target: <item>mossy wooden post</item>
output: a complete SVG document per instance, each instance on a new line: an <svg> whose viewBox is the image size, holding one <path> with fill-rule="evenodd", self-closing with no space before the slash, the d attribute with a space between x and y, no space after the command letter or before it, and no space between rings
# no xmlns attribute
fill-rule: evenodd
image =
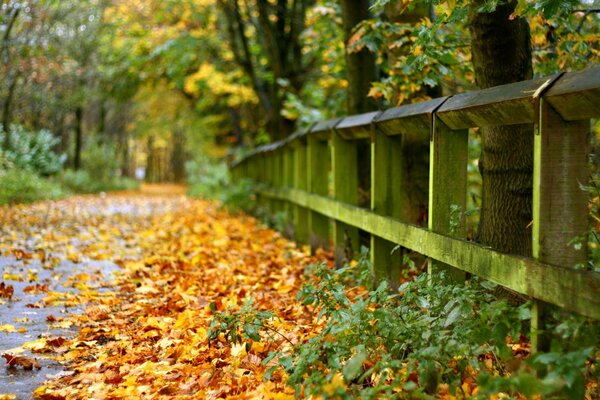
<svg viewBox="0 0 600 400"><path fill-rule="evenodd" d="M276 189L280 189L282 186L282 175L283 171L282 166L282 149L278 148L273 151L271 155L272 159L272 175L273 173L272 186ZM283 202L277 198L274 203L275 207L273 211L275 213L279 213L283 211Z"/></svg>
<svg viewBox="0 0 600 400"><path fill-rule="evenodd" d="M308 139L308 152L307 156L308 168L308 191L312 193L324 196L328 195L330 160L330 154L328 142L309 134ZM311 248L313 252L318 248L328 248L329 244L329 222L328 218L314 211L310 211L308 217L309 240Z"/></svg>
<svg viewBox="0 0 600 400"><path fill-rule="evenodd" d="M466 205L468 148L468 129L451 130L438 117L434 115L433 120L430 147L430 175L428 228L432 231L454 237L465 237L465 218L464 213ZM430 259L428 271L431 277L442 270L446 271L452 280L459 282L465 279L464 272Z"/></svg>
<svg viewBox="0 0 600 400"><path fill-rule="evenodd" d="M283 154L283 187L288 189L294 187L294 149L288 144L282 148ZM294 218L294 206L287 200L284 205L284 211L288 222L285 228L285 234L289 237L293 237L294 228L293 224Z"/></svg>
<svg viewBox="0 0 600 400"><path fill-rule="evenodd" d="M401 136L388 136L384 133L373 122L372 129L371 156L371 210L378 214L398 218L402 217L403 198L400 186L397 182L402 182L401 176L403 172L402 166L403 154L401 142ZM401 252L397 250L392 254L397 245L394 243L371 234L370 258L373 269L373 273L376 284L385 279L395 289L399 284L400 275L402 266Z"/></svg>
<svg viewBox="0 0 600 400"><path fill-rule="evenodd" d="M293 144L294 148L294 188L301 190L307 190L308 184L307 161L307 151L306 138L301 137L294 140ZM300 243L305 244L309 243L308 218L308 210L304 207L297 205L294 208L294 214L295 240Z"/></svg>
<svg viewBox="0 0 600 400"><path fill-rule="evenodd" d="M333 196L337 200L352 205L358 205L358 178L357 147L355 142L343 139L338 133L333 132L331 141L332 151ZM333 240L336 264L338 267L342 266L353 258L353 252L358 251L359 241L357 228L335 220L333 227Z"/></svg>
<svg viewBox="0 0 600 400"><path fill-rule="evenodd" d="M589 120L566 121L547 103L542 99L540 103L540 118L534 141L533 214L532 243L533 257L543 262L569 267L587 263L587 232L588 228L587 211L588 194L580 188L580 184L585 184L589 179L588 161L590 124ZM533 305L532 320L532 349L547 352L550 348L550 337L545 330L545 324L548 320L549 304L536 300ZM578 293L572 293L575 298Z"/></svg>

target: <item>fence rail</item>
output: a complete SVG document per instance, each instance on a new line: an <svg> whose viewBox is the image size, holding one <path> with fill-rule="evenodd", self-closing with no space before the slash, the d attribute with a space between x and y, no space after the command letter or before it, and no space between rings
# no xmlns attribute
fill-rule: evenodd
<svg viewBox="0 0 600 400"><path fill-rule="evenodd" d="M600 273L573 268L587 259L585 245L578 248L568 244L575 237L585 235L589 227L587 212L588 195L579 186L590 178L588 168L590 119L600 117L600 66L588 69L451 96L385 110L323 121L282 141L260 147L230 167L234 179L248 178L254 181L259 198L272 212L285 211L292 216L296 240L315 246L333 244L337 258L343 258L344 242L358 243L358 228L371 233L371 255L376 275L380 279L393 279L397 272L390 260L391 248L398 245L429 257L431 268L452 268L482 277L529 297L537 304L549 303L600 320ZM470 128L526 123L534 125L533 217L532 226L533 252L530 258L509 255L464 239L452 224L451 208L456 206L465 211L467 188L468 132ZM400 171L401 143L430 140L428 228L415 226L405 222L405 196L395 183ZM371 208L358 208L358 182L357 139L371 139Z"/></svg>

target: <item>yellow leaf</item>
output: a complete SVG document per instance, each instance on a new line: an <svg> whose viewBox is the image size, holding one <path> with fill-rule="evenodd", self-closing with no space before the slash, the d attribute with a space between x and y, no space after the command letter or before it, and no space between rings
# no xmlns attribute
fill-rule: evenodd
<svg viewBox="0 0 600 400"><path fill-rule="evenodd" d="M7 324L3 324L5 325L0 325L0 332L6 332L11 333L16 331L16 328L13 326L15 325Z"/></svg>

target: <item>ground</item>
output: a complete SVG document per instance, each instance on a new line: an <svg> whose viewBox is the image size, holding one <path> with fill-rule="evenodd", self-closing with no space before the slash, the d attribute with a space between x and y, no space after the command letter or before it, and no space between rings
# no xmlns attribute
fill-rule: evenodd
<svg viewBox="0 0 600 400"><path fill-rule="evenodd" d="M0 354L5 365L0 370L0 398L84 399L91 398L214 398L228 396L243 398L294 398L280 371L269 379L263 379L268 366L261 363L272 349L296 343L310 333L313 323L312 316L294 302L295 293L302 280L304 267L315 261L306 248L299 248L276 232L266 229L251 217L227 214L217 203L186 198L178 186L146 186L142 192L75 197L59 201L0 208ZM215 313L227 310L236 311L249 302L258 310L275 310L276 315L269 323L281 331L250 346L232 344L220 336L209 342L207 332Z"/></svg>

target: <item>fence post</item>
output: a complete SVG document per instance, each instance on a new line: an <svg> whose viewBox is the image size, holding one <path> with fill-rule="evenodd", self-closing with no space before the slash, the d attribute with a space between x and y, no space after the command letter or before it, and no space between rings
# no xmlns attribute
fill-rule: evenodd
<svg viewBox="0 0 600 400"><path fill-rule="evenodd" d="M374 121L372 128L371 155L371 210L376 213L401 219L403 207L407 207L402 191L401 183L406 180L401 178L404 173L403 164L402 138L400 135L391 137L380 131ZM398 287L403 261L401 257L401 251L396 250L393 255L396 244L371 234L370 257L376 286L382 280L386 279L392 288Z"/></svg>
<svg viewBox="0 0 600 400"><path fill-rule="evenodd" d="M282 177L283 172L282 163L282 149L278 148L273 151L271 156L273 160L272 163L273 173L272 185L275 190L281 189L283 180ZM275 213L279 213L283 211L284 206L282 200L276 199L274 202L275 207L274 210Z"/></svg>
<svg viewBox="0 0 600 400"><path fill-rule="evenodd" d="M309 133L308 140L308 191L312 193L324 196L328 196L330 161L330 150L327 141L322 140ZM329 222L328 218L314 211L309 211L308 220L311 250L314 252L318 247L328 248L329 244Z"/></svg>
<svg viewBox="0 0 600 400"><path fill-rule="evenodd" d="M358 205L358 181L357 148L355 141L344 140L334 129L331 140L332 148L333 195L335 200L352 205ZM336 266L342 266L353 258L353 253L358 250L359 240L358 229L354 227L338 221L334 221L333 228L333 238L335 254Z"/></svg>
<svg viewBox="0 0 600 400"><path fill-rule="evenodd" d="M430 153L430 175L428 228L435 232L455 237L465 237L465 214L467 187L468 139L468 129L452 130L434 114L431 130ZM463 282L465 278L464 272L431 259L427 270L432 278L435 273L443 270L447 272L451 279L457 282Z"/></svg>
<svg viewBox="0 0 600 400"><path fill-rule="evenodd" d="M294 188L300 190L307 190L308 185L307 162L307 147L305 138L300 137L294 141ZM308 227L308 211L305 207L294 205L294 212L295 240L300 243L308 243L309 236Z"/></svg>
<svg viewBox="0 0 600 400"><path fill-rule="evenodd" d="M288 189L293 187L294 183L294 151L291 144L286 144L283 148L283 186ZM285 234L289 237L293 237L294 233L294 225L293 227L294 218L293 205L289 201L285 201L284 210L288 221L285 228Z"/></svg>
<svg viewBox="0 0 600 400"><path fill-rule="evenodd" d="M590 120L565 121L543 98L540 102L539 124L535 134L534 143L533 208L532 250L534 258L547 263L571 267L587 262L587 233L588 229L587 210L588 195L580 188L580 184L586 184L589 179L588 161L590 124ZM534 301L532 313L532 351L548 351L550 346L550 335L544 333L550 310L549 304L539 301ZM580 239L579 246L572 242ZM572 293L575 298L578 293Z"/></svg>

